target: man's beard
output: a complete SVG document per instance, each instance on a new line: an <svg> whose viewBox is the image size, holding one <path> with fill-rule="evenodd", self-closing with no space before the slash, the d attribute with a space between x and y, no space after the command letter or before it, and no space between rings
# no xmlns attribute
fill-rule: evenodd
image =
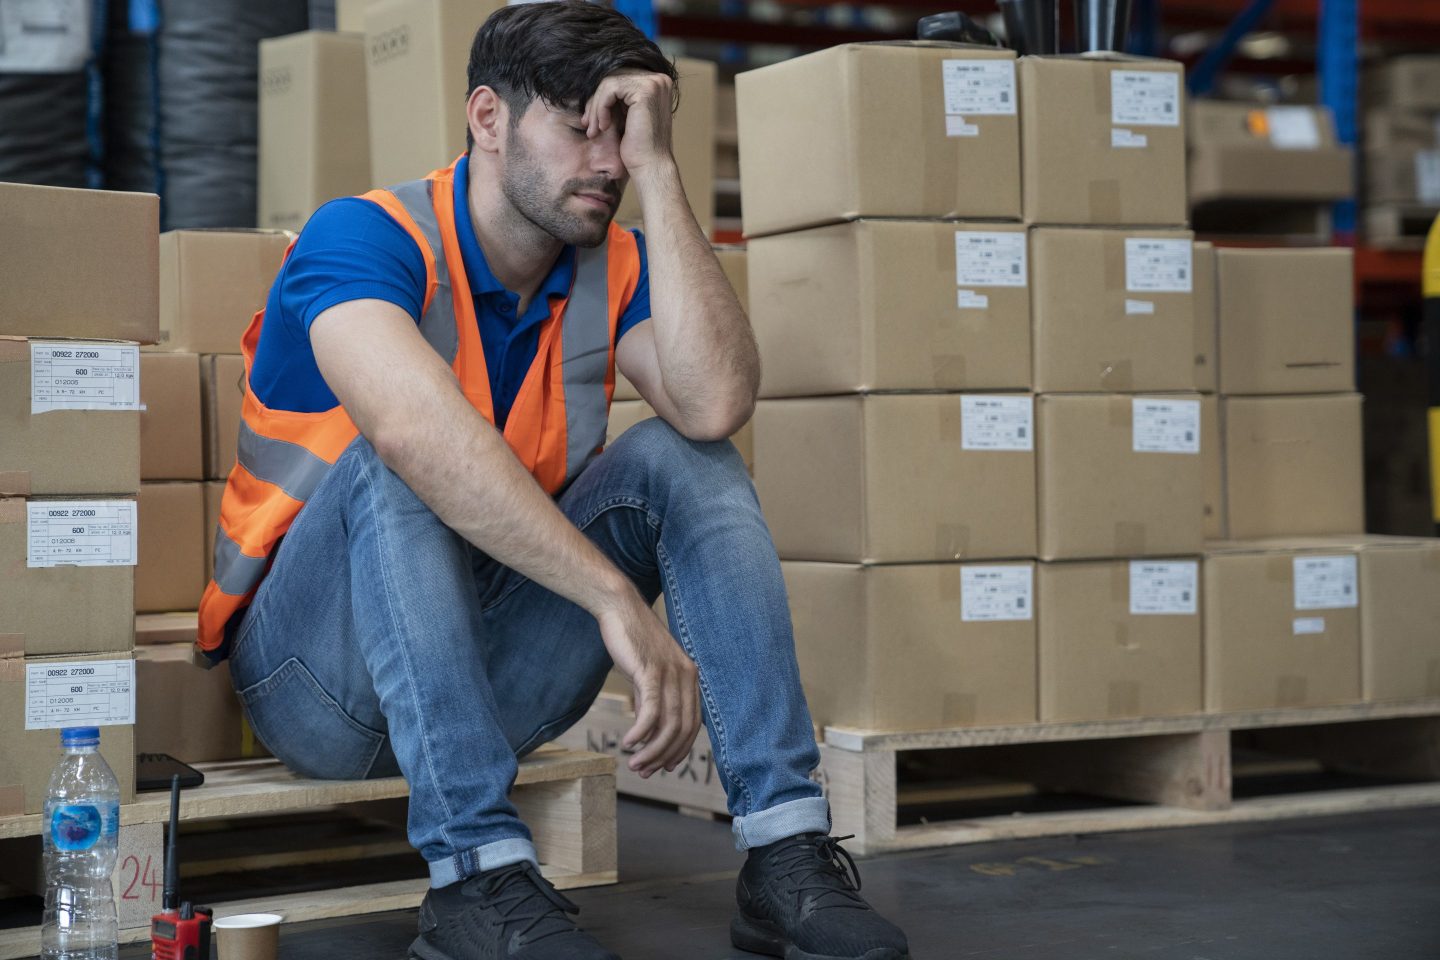
<svg viewBox="0 0 1440 960"><path fill-rule="evenodd" d="M619 204L622 188L614 181L607 178L573 179L565 182L558 191L551 191L542 166L528 149L518 131L512 130L501 182L503 194L520 215L541 230L565 244L588 248L598 247L606 240L610 223ZM605 195L612 203L608 210L588 210L583 214L573 213L565 204L581 190Z"/></svg>

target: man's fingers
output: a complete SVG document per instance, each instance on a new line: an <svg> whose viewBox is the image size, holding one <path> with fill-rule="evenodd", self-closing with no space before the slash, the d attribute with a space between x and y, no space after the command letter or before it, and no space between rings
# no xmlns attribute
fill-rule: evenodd
<svg viewBox="0 0 1440 960"><path fill-rule="evenodd" d="M622 739L622 747L627 750L634 750L639 744L647 743L652 739L659 713L655 690L636 684L637 715L636 721ZM631 767L636 770L632 757Z"/></svg>

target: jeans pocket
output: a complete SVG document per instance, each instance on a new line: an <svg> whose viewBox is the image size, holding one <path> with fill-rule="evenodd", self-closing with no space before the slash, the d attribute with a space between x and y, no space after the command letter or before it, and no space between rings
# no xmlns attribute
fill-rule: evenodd
<svg viewBox="0 0 1440 960"><path fill-rule="evenodd" d="M386 736L355 721L320 685L309 670L299 659L291 657L270 675L238 692L255 733L270 751L297 774L318 779L362 779L367 776Z"/></svg>

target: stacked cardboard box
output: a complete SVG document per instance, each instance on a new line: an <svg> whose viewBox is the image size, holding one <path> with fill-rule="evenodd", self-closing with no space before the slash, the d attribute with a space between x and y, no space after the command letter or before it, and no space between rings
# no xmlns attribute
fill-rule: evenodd
<svg viewBox="0 0 1440 960"><path fill-rule="evenodd" d="M58 726L101 725L101 750L116 773L124 801L133 798L135 697L133 600L137 546L136 494L140 491L142 367L138 343L157 340L158 197L0 184L0 247L7 252L0 260L0 815L38 812L58 749Z"/></svg>
<svg viewBox="0 0 1440 960"><path fill-rule="evenodd" d="M787 579L801 669L815 722L889 729L1032 721L1037 718L1035 593L1035 459L1026 235L1021 223L1016 64L1011 52L949 44L851 44L743 74L736 78L744 224L749 239L750 309L766 370L755 425L755 482Z"/></svg>
<svg viewBox="0 0 1440 960"><path fill-rule="evenodd" d="M1378 245L1419 245L1440 209L1440 56L1407 56L1394 58L1367 74L1365 86L1364 146L1365 220L1368 241Z"/></svg>

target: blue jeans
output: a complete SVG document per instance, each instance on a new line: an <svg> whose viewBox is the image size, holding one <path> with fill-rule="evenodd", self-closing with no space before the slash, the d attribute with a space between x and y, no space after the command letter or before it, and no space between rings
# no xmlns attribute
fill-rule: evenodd
<svg viewBox="0 0 1440 960"><path fill-rule="evenodd" d="M344 780L404 774L410 789L408 836L430 865L432 885L443 885L481 871L536 857L530 835L506 797L517 773L517 759L570 727L587 712L612 665L594 618L583 609L488 557L446 526L377 455L362 436L342 454L298 516L248 611L234 628L230 670L254 732L272 753L301 775ZM704 718L727 794L739 849L829 827L828 805L809 775L819 763L812 726L799 681L787 601L776 552L742 461L730 442L692 443L657 417L629 429L589 465L557 500L560 508L651 601L663 590L672 634L697 665Z"/></svg>

